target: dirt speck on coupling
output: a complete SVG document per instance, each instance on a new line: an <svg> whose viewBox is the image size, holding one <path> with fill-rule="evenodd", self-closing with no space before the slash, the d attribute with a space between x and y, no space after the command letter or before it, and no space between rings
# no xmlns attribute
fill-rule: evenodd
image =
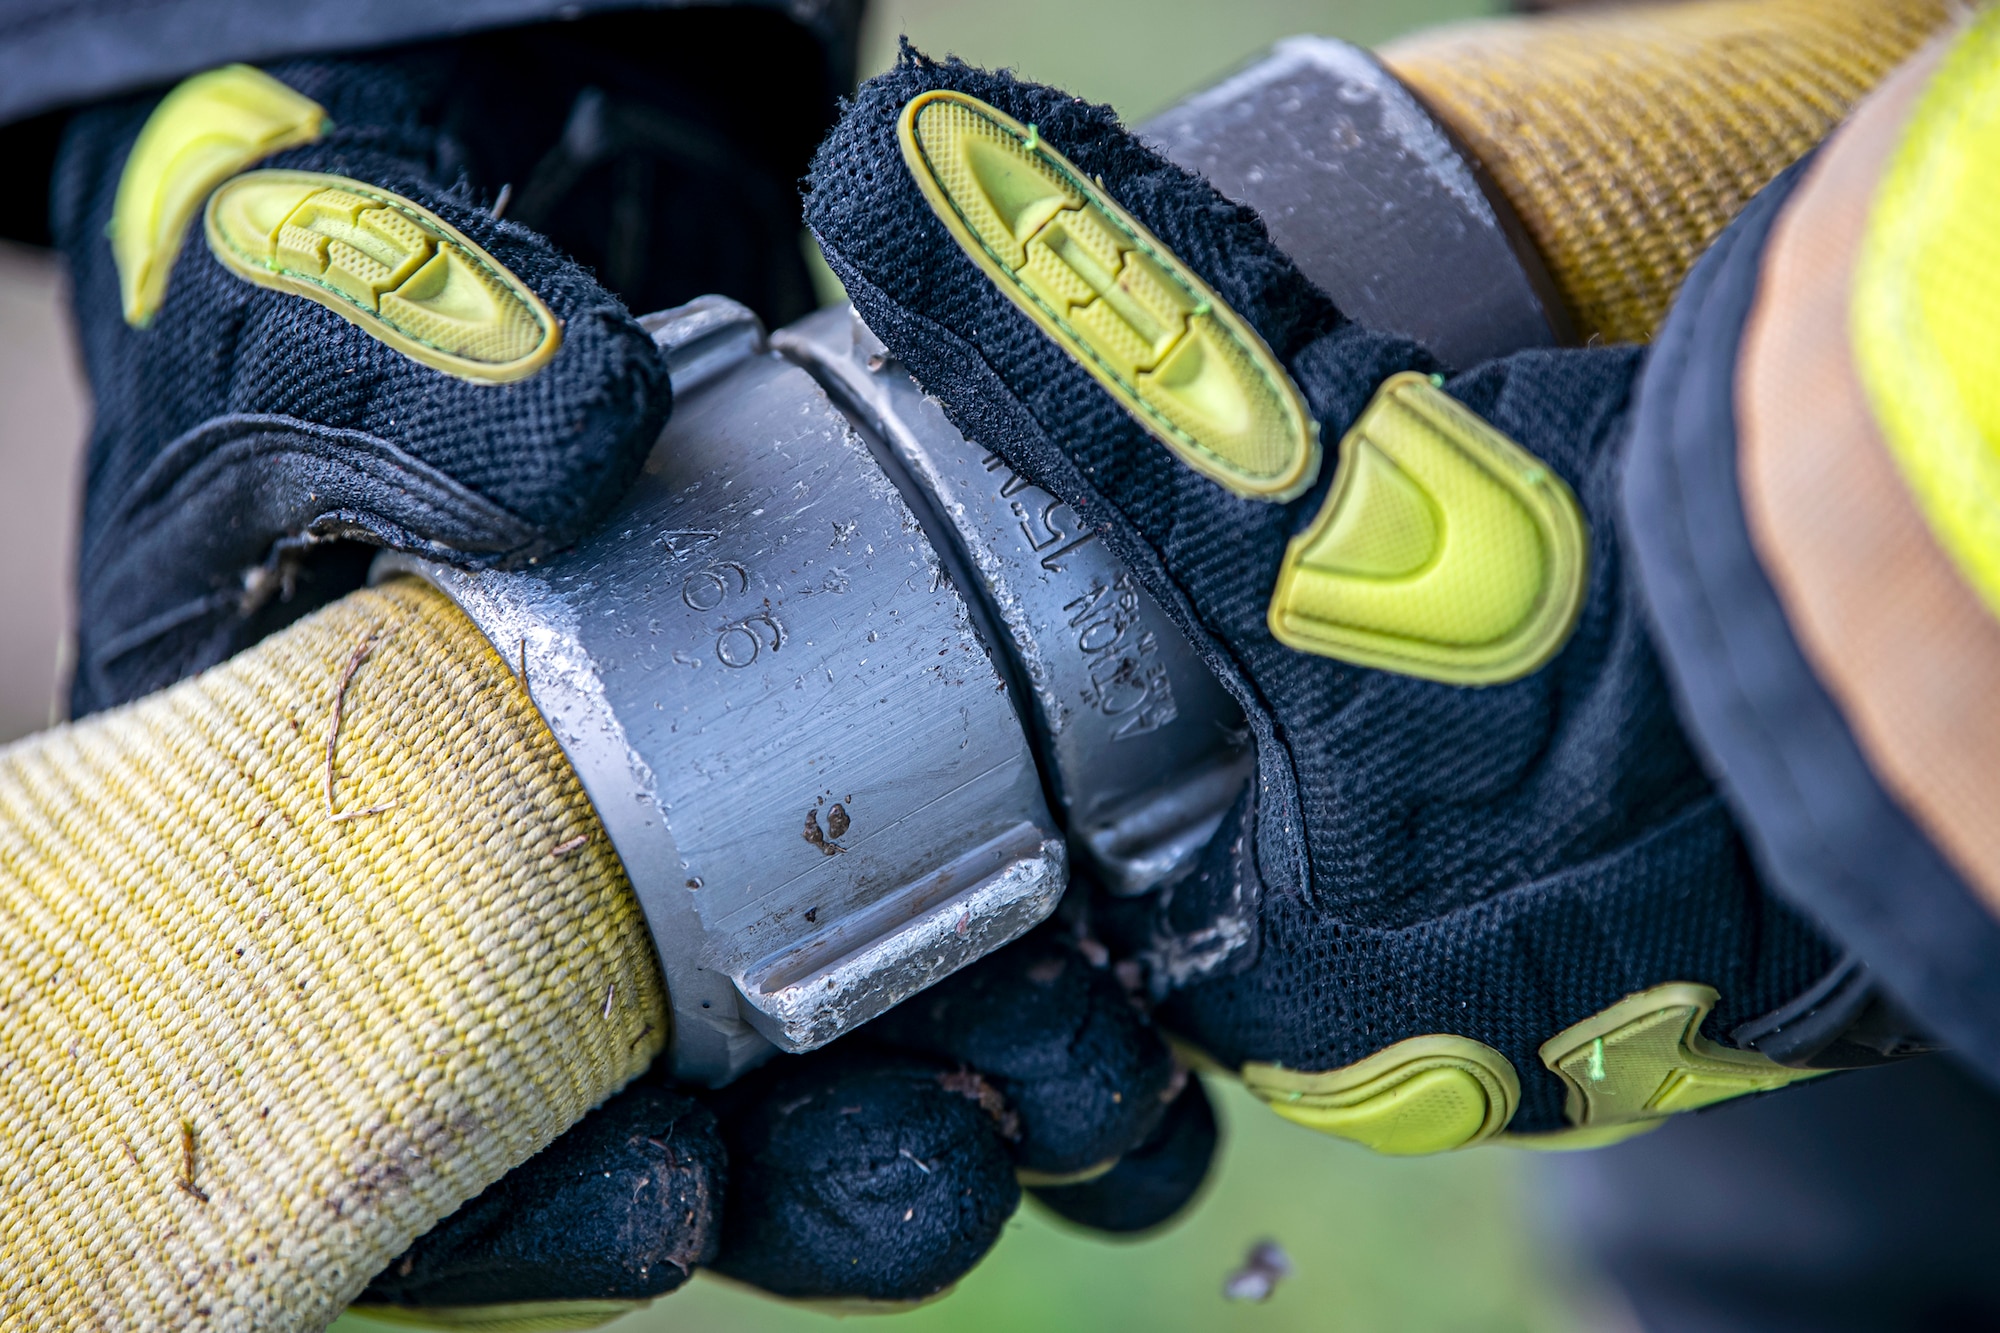
<svg viewBox="0 0 2000 1333"><path fill-rule="evenodd" d="M817 808L810 808L806 813L802 835L804 840L829 856L837 854L845 850L829 838L819 825ZM840 823L840 831L844 833L846 822L843 811ZM833 827L834 821L830 813L829 820L829 827ZM838 805L834 810L841 810Z"/></svg>

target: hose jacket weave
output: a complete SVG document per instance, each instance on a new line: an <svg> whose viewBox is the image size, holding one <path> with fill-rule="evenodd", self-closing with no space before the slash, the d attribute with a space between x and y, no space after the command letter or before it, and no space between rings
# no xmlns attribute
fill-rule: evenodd
<svg viewBox="0 0 2000 1333"><path fill-rule="evenodd" d="M1694 261L1756 192L1821 139L1858 99L1949 19L1949 0L1692 0L1685 4L1614 6L1590 13L1478 22L1427 31L1382 48L1383 62L1416 91L1485 164L1541 253L1583 339L1648 340Z"/></svg>
<svg viewBox="0 0 2000 1333"><path fill-rule="evenodd" d="M208 673L135 704L0 750L0 1329L320 1329L414 1236L529 1156L647 1065L667 1035L663 990L636 900L585 796L519 682L471 624L433 590L405 581L353 595ZM334 753L334 810L328 813L327 735L338 695L343 706Z"/></svg>

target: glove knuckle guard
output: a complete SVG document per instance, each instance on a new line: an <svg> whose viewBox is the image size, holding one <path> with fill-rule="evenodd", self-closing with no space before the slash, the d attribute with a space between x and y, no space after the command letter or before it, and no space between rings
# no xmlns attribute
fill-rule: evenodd
<svg viewBox="0 0 2000 1333"><path fill-rule="evenodd" d="M476 382L503 383L532 375L557 353L560 329L546 306L494 257L434 213L407 199L342 176L265 170L243 173L213 192L204 215L209 251L228 269L248 282L315 300L394 349L435 370Z"/></svg>
<svg viewBox="0 0 2000 1333"><path fill-rule="evenodd" d="M666 418L671 387L653 344L610 293L540 236L494 218L432 181L442 132L427 122L431 57L298 61L264 73L237 65L194 77L156 103L94 107L71 119L56 166L55 230L72 268L84 355L97 404L78 578L81 627L73 712L120 703L214 663L362 582L366 546L389 546L465 563L520 561L575 539L621 495ZM200 215L204 240L186 237Z"/></svg>
<svg viewBox="0 0 2000 1333"><path fill-rule="evenodd" d="M1364 666L1455 684L1491 685L1522 677L1549 662L1573 630L1587 590L1589 534L1569 486L1525 450L1453 400L1425 376L1407 373L1389 378L1342 442L1340 469L1313 524L1288 543L1267 615L1272 635L1287 646Z"/></svg>
<svg viewBox="0 0 2000 1333"><path fill-rule="evenodd" d="M190 78L171 91L150 116L130 150L114 199L110 233L127 323L138 329L149 324L165 299L169 278L192 220L210 193L234 174L271 153L320 138L327 125L323 107L248 65L232 65Z"/></svg>
<svg viewBox="0 0 2000 1333"><path fill-rule="evenodd" d="M1261 339L1177 257L1040 137L1037 130L964 93L935 89L910 99L896 121L904 161L936 214L968 257L1034 322L1078 362L1148 431L1189 466L1239 494L1270 500L1291 499L1312 485L1321 461L1317 426L1288 376Z"/></svg>

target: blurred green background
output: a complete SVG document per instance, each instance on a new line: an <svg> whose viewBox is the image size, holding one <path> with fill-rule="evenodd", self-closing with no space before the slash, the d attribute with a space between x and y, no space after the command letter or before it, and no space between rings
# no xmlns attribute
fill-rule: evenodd
<svg viewBox="0 0 2000 1333"><path fill-rule="evenodd" d="M1225 1142L1206 1193L1176 1225L1152 1238L1114 1243L1071 1229L1027 1202L989 1258L947 1298L903 1315L848 1317L893 1333L1056 1333L1066 1330L1227 1333L1567 1333L1613 1322L1540 1234L1526 1155L1502 1148L1431 1159L1385 1159L1283 1122L1231 1082L1211 1080ZM925 51L1003 67L1113 105L1134 122L1205 85L1286 35L1313 31L1371 45L1416 27L1493 12L1484 0L1021 0L1006 4L918 0L876 0L863 48L866 70L886 68L903 33ZM619 1333L827 1333L836 1317L784 1305L700 1276L677 1294L612 1326ZM1263 1305L1225 1301L1221 1287L1255 1243L1268 1238L1283 1246L1295 1270ZM349 1316L335 1325L336 1333L383 1333L385 1326Z"/></svg>
<svg viewBox="0 0 2000 1333"><path fill-rule="evenodd" d="M1131 123L1212 82L1282 37L1312 32L1371 46L1418 27L1493 13L1504 7L1504 0L1009 0L872 0L862 51L863 69L872 73L891 64L901 34L931 56L954 54L982 66L1012 68L1019 74L1116 107Z"/></svg>

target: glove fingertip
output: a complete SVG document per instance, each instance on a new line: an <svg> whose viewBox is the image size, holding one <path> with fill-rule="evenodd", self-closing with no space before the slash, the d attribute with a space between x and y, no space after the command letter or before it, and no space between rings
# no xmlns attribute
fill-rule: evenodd
<svg viewBox="0 0 2000 1333"><path fill-rule="evenodd" d="M1175 1069L1171 1052L1156 1028L1134 1007L1110 971L1092 967L1063 940L1046 930L977 962L869 1026L872 1036L938 1059L959 1062L999 1095L1010 1113L1008 1136L1016 1166L1045 1176L1072 1174L1118 1156L1145 1139L1158 1125Z"/></svg>
<svg viewBox="0 0 2000 1333"><path fill-rule="evenodd" d="M732 1189L717 1272L788 1298L905 1302L932 1296L956 1282L984 1256L1019 1203L1020 1190L994 1120L978 1101L952 1089L948 1072L914 1059L839 1051L783 1069L742 1106L727 1128L732 1164Z"/></svg>
<svg viewBox="0 0 2000 1333"><path fill-rule="evenodd" d="M672 1292L715 1256L720 1240L718 1209L726 1179L725 1154L714 1116L703 1105L649 1077L613 1097L547 1148L446 1218L373 1279L362 1302L428 1309L546 1302L644 1300Z"/></svg>
<svg viewBox="0 0 2000 1333"><path fill-rule="evenodd" d="M1135 1236L1162 1228L1186 1211L1198 1195L1209 1174L1220 1136L1213 1108L1198 1077L1191 1076L1155 1130L1141 1145L1124 1155L1107 1173L1074 1185L1032 1188L1029 1193L1053 1214L1085 1228L1121 1236Z"/></svg>

